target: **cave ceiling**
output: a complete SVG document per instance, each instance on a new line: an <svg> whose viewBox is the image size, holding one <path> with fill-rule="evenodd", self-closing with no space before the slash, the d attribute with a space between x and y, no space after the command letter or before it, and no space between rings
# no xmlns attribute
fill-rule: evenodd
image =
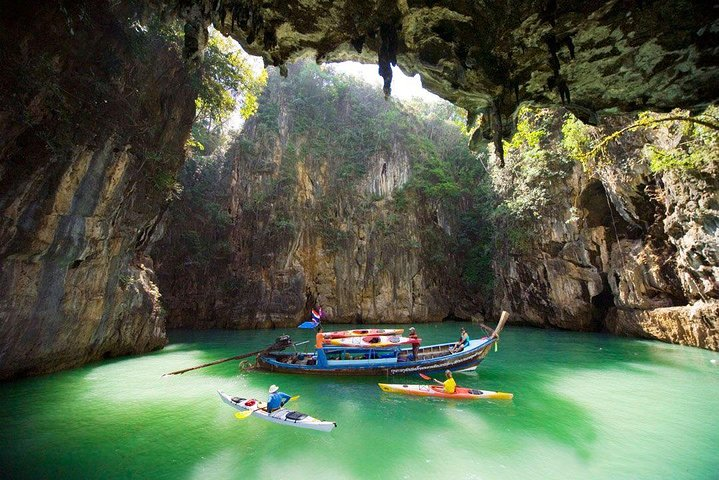
<svg viewBox="0 0 719 480"><path fill-rule="evenodd" d="M152 8L186 21L186 53L189 57L201 50L209 24L238 41L251 54L262 56L266 65L281 66L309 53L321 62L354 60L377 64L389 94L392 64L396 64L408 75L420 74L425 88L473 113L493 111L497 117L506 119L521 101L569 105L587 119L600 110L628 111L641 109L668 110L676 107L697 108L715 101L719 91L719 4L713 1L647 0L583 1L544 0L464 1L399 0L395 1L318 0L274 1L187 0L148 1Z"/></svg>

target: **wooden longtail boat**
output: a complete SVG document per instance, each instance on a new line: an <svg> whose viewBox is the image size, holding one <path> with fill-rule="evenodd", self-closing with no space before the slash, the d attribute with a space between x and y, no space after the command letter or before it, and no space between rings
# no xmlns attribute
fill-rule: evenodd
<svg viewBox="0 0 719 480"><path fill-rule="evenodd" d="M420 373L442 372L446 370L458 371L473 370L486 356L496 341L508 317L507 313L503 312L498 325L492 335L469 341L469 345L459 352L451 353L450 349L455 343L447 343L420 347L416 359L412 358L411 348L372 348L326 347L318 351L305 353L273 352L262 353L257 356L257 367L264 370L282 373L343 376L350 375L368 376L377 375L406 375Z"/></svg>

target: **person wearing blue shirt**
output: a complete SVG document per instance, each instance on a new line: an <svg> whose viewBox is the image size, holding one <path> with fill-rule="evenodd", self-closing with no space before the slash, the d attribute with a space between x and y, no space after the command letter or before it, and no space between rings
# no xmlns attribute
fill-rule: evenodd
<svg viewBox="0 0 719 480"><path fill-rule="evenodd" d="M465 348L469 346L469 337L465 329L461 327L460 339L449 349L450 353L456 353L461 351Z"/></svg>
<svg viewBox="0 0 719 480"><path fill-rule="evenodd" d="M279 391L279 387L273 384L269 389L269 397L267 405L268 414L282 407L291 397L291 396Z"/></svg>

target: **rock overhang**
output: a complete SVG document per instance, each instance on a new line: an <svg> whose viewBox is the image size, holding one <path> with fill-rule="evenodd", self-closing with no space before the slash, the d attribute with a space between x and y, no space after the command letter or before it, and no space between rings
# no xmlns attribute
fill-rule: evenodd
<svg viewBox="0 0 719 480"><path fill-rule="evenodd" d="M281 66L311 52L319 62L354 60L379 63L379 70L387 73L387 64L396 64L410 76L419 73L426 89L472 112L495 112L494 124L505 122L520 102L531 101L543 104L571 104L587 119L597 110L614 109L629 111L640 109L669 110L676 107L695 108L717 101L719 86L719 7L712 1L667 0L663 1L632 0L588 1L537 0L492 1L372 0L360 2L347 0L300 0L281 2L222 0L154 0L147 3L202 28L189 30L201 32L211 24L223 33L236 39L249 53L262 56L266 65ZM202 39L187 39L192 44L202 45Z"/></svg>

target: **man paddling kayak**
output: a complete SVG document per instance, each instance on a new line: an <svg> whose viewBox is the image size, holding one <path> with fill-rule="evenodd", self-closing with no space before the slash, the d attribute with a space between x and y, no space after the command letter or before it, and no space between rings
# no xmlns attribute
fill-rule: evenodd
<svg viewBox="0 0 719 480"><path fill-rule="evenodd" d="M446 370L445 373L447 380L443 382L436 379L432 379L438 384L443 385L445 393L449 393L451 394L455 393L456 387L456 383L452 376L452 372L450 370Z"/></svg>
<svg viewBox="0 0 719 480"><path fill-rule="evenodd" d="M283 392L278 391L279 387L275 385L271 385L269 388L269 398L267 404L267 412L270 413L282 407L291 397L291 396Z"/></svg>

